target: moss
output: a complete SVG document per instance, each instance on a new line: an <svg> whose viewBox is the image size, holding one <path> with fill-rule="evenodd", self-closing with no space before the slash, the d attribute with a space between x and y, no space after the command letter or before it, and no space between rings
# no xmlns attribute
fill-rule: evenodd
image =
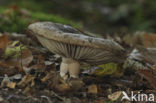
<svg viewBox="0 0 156 103"><path fill-rule="evenodd" d="M1 6L0 11L0 32L13 32L24 33L25 30L30 23L37 21L47 21L56 22L64 24L67 24L72 26L78 28L82 27L81 23L76 23L68 19L62 18L61 16L57 16L52 14L48 14L41 12L32 12L28 11L27 10L28 14L23 11L22 10L24 9L15 8L17 9L13 8L8 8L10 9L2 8Z"/></svg>
<svg viewBox="0 0 156 103"><path fill-rule="evenodd" d="M80 23L75 23L72 21L61 17L56 15L43 13L41 12L36 12L34 13L35 12L31 13L31 15L32 19L36 20L45 21L49 21L56 22L64 24L67 24L72 26L76 28L78 28L82 27L82 24Z"/></svg>

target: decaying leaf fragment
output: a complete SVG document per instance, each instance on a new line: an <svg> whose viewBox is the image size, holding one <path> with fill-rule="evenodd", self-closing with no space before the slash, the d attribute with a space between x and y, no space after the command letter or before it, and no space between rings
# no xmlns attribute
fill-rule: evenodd
<svg viewBox="0 0 156 103"><path fill-rule="evenodd" d="M10 41L9 42L8 36L4 35L1 35L0 38L0 48L3 49L7 47Z"/></svg>
<svg viewBox="0 0 156 103"><path fill-rule="evenodd" d="M122 67L123 66L118 65L120 64L114 63L105 63L107 64L99 65L96 67L91 67L88 69L83 71L82 73L92 75L101 76L112 75L116 77L121 77L123 75L123 71L124 71Z"/></svg>
<svg viewBox="0 0 156 103"><path fill-rule="evenodd" d="M108 94L108 98L112 101L114 101L118 100L122 93L122 91L118 91L113 93L109 95Z"/></svg>
<svg viewBox="0 0 156 103"><path fill-rule="evenodd" d="M79 78L72 78L67 82L70 86L72 91L77 91L83 87L84 86L84 82Z"/></svg>
<svg viewBox="0 0 156 103"><path fill-rule="evenodd" d="M89 86L88 87L88 93L97 94L98 92L98 88L96 84L94 84Z"/></svg>
<svg viewBox="0 0 156 103"><path fill-rule="evenodd" d="M0 58L4 52L6 48L9 44L10 42L7 36L5 35L0 35Z"/></svg>
<svg viewBox="0 0 156 103"><path fill-rule="evenodd" d="M141 45L146 48L155 48L156 46L156 35L154 33L142 32L136 32L135 34L131 35L126 35L123 39L127 44L132 45Z"/></svg>
<svg viewBox="0 0 156 103"><path fill-rule="evenodd" d="M151 85L156 91L156 71L152 72L151 70L139 70L138 73L146 79L149 83L149 85Z"/></svg>
<svg viewBox="0 0 156 103"><path fill-rule="evenodd" d="M0 74L3 75L3 74L12 75L16 73L23 72L23 67L26 66L27 66L32 62L33 58L32 52L25 46L23 45L18 41L13 41L15 42L10 42L5 48L4 52L1 55L0 67L2 68Z"/></svg>
<svg viewBox="0 0 156 103"><path fill-rule="evenodd" d="M5 76L2 81L1 83L1 87L7 87L13 89L15 88L16 84L15 82L10 81L9 77L6 75Z"/></svg>
<svg viewBox="0 0 156 103"><path fill-rule="evenodd" d="M22 78L22 79L17 85L21 88L25 87L27 84L32 82L33 81L35 77L32 75L28 74L26 75Z"/></svg>
<svg viewBox="0 0 156 103"><path fill-rule="evenodd" d="M52 89L56 89L54 90L61 92L65 92L71 90L70 85L63 80L56 72L52 71L51 72L47 72L45 77L41 79L42 82L47 84L48 87Z"/></svg>

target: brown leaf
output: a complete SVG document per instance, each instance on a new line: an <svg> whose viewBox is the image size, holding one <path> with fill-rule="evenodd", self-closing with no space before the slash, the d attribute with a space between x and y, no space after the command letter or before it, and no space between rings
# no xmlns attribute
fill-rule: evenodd
<svg viewBox="0 0 156 103"><path fill-rule="evenodd" d="M26 67L32 62L33 58L33 56L30 50L29 49L25 49L24 51L23 49L21 54L23 54L18 58L10 58L4 61L0 61L0 66L2 69L0 73L0 74L4 75L2 74L12 75L16 73L23 72L23 67L25 66Z"/></svg>
<svg viewBox="0 0 156 103"><path fill-rule="evenodd" d="M33 58L33 56L30 50L29 49L25 49L21 51L21 56L16 58L10 58L6 60L5 59L5 63L11 66L27 66L32 62Z"/></svg>
<svg viewBox="0 0 156 103"><path fill-rule="evenodd" d="M32 81L35 77L29 74L27 74L27 76L26 74L18 84L19 87L21 88L25 87L28 83Z"/></svg>
<svg viewBox="0 0 156 103"><path fill-rule="evenodd" d="M115 100L119 99L120 95L121 97L122 91L118 91L113 93L109 95L108 94L108 98L112 101L116 101Z"/></svg>
<svg viewBox="0 0 156 103"><path fill-rule="evenodd" d="M156 64L156 48L145 48L141 46L138 46L137 49L133 49L133 50L130 54L129 58L140 61L144 63L148 63L154 65L152 64Z"/></svg>
<svg viewBox="0 0 156 103"><path fill-rule="evenodd" d="M88 87L88 93L97 94L98 93L98 89L97 85L93 84L89 86Z"/></svg>
<svg viewBox="0 0 156 103"><path fill-rule="evenodd" d="M1 67L0 71L0 75L8 74L6 75L10 76L13 75L17 73L18 73L18 71L16 67L8 65L9 64L5 63L5 61L0 61L0 69Z"/></svg>
<svg viewBox="0 0 156 103"><path fill-rule="evenodd" d="M58 74L54 71L53 71L46 73L46 76L40 80L43 81L41 82L47 83L48 87L52 89L56 89L54 90L61 92L66 92L70 90L71 89L69 85L70 84L68 84L61 78L59 74Z"/></svg>
<svg viewBox="0 0 156 103"><path fill-rule="evenodd" d="M76 91L83 87L84 85L83 81L79 78L71 78L68 82L68 83L71 87L72 91Z"/></svg>
<svg viewBox="0 0 156 103"><path fill-rule="evenodd" d="M23 50L22 51L21 60L23 60L19 62L23 62L22 63L23 66L27 66L32 62L33 58L33 56L30 50L29 49Z"/></svg>
<svg viewBox="0 0 156 103"><path fill-rule="evenodd" d="M30 94L31 88L32 87L28 86L24 89L24 93L28 95Z"/></svg>
<svg viewBox="0 0 156 103"><path fill-rule="evenodd" d="M1 87L6 87L7 83L11 81L10 80L6 74L1 83Z"/></svg>
<svg viewBox="0 0 156 103"><path fill-rule="evenodd" d="M156 74L153 74L151 71L147 70L139 70L138 73L144 77L149 83L149 85L151 85L156 91Z"/></svg>
<svg viewBox="0 0 156 103"><path fill-rule="evenodd" d="M2 35L1 37L0 35L0 58L4 52L6 47L8 46L9 42L8 37L6 35Z"/></svg>
<svg viewBox="0 0 156 103"><path fill-rule="evenodd" d="M14 71L18 73L23 71L22 65L21 64L19 58L11 58L5 61L2 62L8 65L8 68L6 69L11 69L12 68L16 70ZM5 69L4 67L3 70ZM12 71L7 71L10 72ZM7 72L6 74L8 74Z"/></svg>
<svg viewBox="0 0 156 103"><path fill-rule="evenodd" d="M40 80L43 82L44 82L48 81L51 77L52 76L51 73L47 73L45 77Z"/></svg>
<svg viewBox="0 0 156 103"><path fill-rule="evenodd" d="M145 34L141 36L143 37L140 39L142 39L142 43L144 46L145 47L156 47L156 35L151 33L143 33Z"/></svg>
<svg viewBox="0 0 156 103"><path fill-rule="evenodd" d="M66 83L60 83L62 84L58 84L58 86L55 86L55 89L60 92L66 92L70 90L71 90L69 85Z"/></svg>
<svg viewBox="0 0 156 103"><path fill-rule="evenodd" d="M45 69L46 67L44 62L45 60L44 56L40 55L38 56L34 56L34 59L38 60L37 61L37 63L29 67L31 69Z"/></svg>
<svg viewBox="0 0 156 103"><path fill-rule="evenodd" d="M14 89L16 85L16 83L14 82L8 82L7 85L8 88Z"/></svg>
<svg viewBox="0 0 156 103"><path fill-rule="evenodd" d="M123 39L127 44L134 45L141 45L145 47L145 48L149 48L156 47L156 35L152 33L142 32L136 32L133 36L131 35L125 35Z"/></svg>
<svg viewBox="0 0 156 103"><path fill-rule="evenodd" d="M0 48L3 49L7 47L9 43L8 36L4 35L0 36Z"/></svg>
<svg viewBox="0 0 156 103"><path fill-rule="evenodd" d="M6 74L1 83L1 87L7 87L13 89L15 88L16 84L15 82L10 81L7 75Z"/></svg>

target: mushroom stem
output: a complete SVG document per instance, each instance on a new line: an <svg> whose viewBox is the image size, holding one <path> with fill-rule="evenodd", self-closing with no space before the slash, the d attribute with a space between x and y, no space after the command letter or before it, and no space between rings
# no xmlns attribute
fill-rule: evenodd
<svg viewBox="0 0 156 103"><path fill-rule="evenodd" d="M80 63L77 61L71 58L62 58L62 60L60 68L60 74L63 79L67 80L68 78L68 72L70 76L70 77L74 78L78 78L79 77L78 74L79 76L80 67Z"/></svg>

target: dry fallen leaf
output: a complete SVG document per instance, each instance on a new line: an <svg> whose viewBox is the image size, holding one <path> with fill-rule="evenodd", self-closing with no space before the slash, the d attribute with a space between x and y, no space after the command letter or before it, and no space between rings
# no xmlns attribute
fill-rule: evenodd
<svg viewBox="0 0 156 103"><path fill-rule="evenodd" d="M6 86L9 81L10 83L10 80L8 76L6 74L1 83L1 87L5 87Z"/></svg>
<svg viewBox="0 0 156 103"><path fill-rule="evenodd" d="M7 87L13 89L15 88L16 84L15 82L9 82L8 84L7 82Z"/></svg>
<svg viewBox="0 0 156 103"><path fill-rule="evenodd" d="M142 39L142 43L144 47L156 47L156 35L151 33L144 33L141 38Z"/></svg>
<svg viewBox="0 0 156 103"><path fill-rule="evenodd" d="M27 86L24 90L23 92L28 95L29 94L30 94L31 87L29 86Z"/></svg>
<svg viewBox="0 0 156 103"><path fill-rule="evenodd" d="M83 87L84 85L83 81L79 78L71 78L68 82L68 83L71 87L72 91L76 91Z"/></svg>
<svg viewBox="0 0 156 103"><path fill-rule="evenodd" d="M23 67L27 66L32 62L33 58L33 56L30 50L28 49L24 49L26 50L22 50L21 54L23 54L19 57L17 58L10 58L4 61L0 61L0 66L2 69L0 73L0 74L4 75L2 74L13 75L15 74L18 73L25 71L23 69Z"/></svg>
<svg viewBox="0 0 156 103"><path fill-rule="evenodd" d="M156 74L153 74L155 73L148 70L138 70L138 73L144 77L149 83L149 85L151 85L156 91Z"/></svg>
<svg viewBox="0 0 156 103"><path fill-rule="evenodd" d="M56 71L52 71L45 74L47 75L45 77L41 79L41 81L47 84L49 88L54 89L57 91L61 92L65 92L71 90L70 85L63 80L60 76L60 75L55 72Z"/></svg>
<svg viewBox="0 0 156 103"><path fill-rule="evenodd" d="M146 48L155 48L156 46L156 35L154 33L140 32L136 32L135 34L131 35L129 34L124 36L123 40L128 44L131 45L141 45L145 47Z"/></svg>
<svg viewBox="0 0 156 103"><path fill-rule="evenodd" d="M39 55L39 56L33 58L36 59L37 59L37 63L29 67L29 69L42 69L42 70L46 68L45 63L44 64L45 59L43 55Z"/></svg>
<svg viewBox="0 0 156 103"><path fill-rule="evenodd" d="M118 91L113 93L109 95L108 94L108 98L112 101L114 101L118 100L122 93L122 91Z"/></svg>
<svg viewBox="0 0 156 103"><path fill-rule="evenodd" d="M4 35L0 37L0 48L4 49L5 47L5 49L2 55L1 56L2 58L0 62L0 66L2 69L0 71L0 75L2 75L6 74L10 76L10 75L14 75L14 74L23 72L23 68L24 66L28 66L32 61L33 60L33 56L30 50L26 47L21 44L20 43L19 41L9 42L8 37Z"/></svg>
<svg viewBox="0 0 156 103"><path fill-rule="evenodd" d="M16 74L18 71L16 70L18 69L13 66L8 65L8 64L3 61L0 61L0 69L1 67L0 71L0 75L2 75L7 74L8 76Z"/></svg>
<svg viewBox="0 0 156 103"><path fill-rule="evenodd" d="M98 88L96 84L91 84L93 85L88 86L88 93L97 94L98 92Z"/></svg>
<svg viewBox="0 0 156 103"><path fill-rule="evenodd" d="M9 41L7 36L6 35L2 35L1 37L0 35L0 58L2 56L5 51L5 50L8 45L10 41Z"/></svg>
<svg viewBox="0 0 156 103"><path fill-rule="evenodd" d="M6 75L5 76L2 81L1 83L1 87L7 87L13 89L15 88L16 84L15 82L10 81L9 77Z"/></svg>
<svg viewBox="0 0 156 103"><path fill-rule="evenodd" d="M32 81L35 77L32 75L29 74L25 75L22 79L17 85L21 88L25 87L26 85Z"/></svg>
<svg viewBox="0 0 156 103"><path fill-rule="evenodd" d="M8 36L4 35L3 35L1 36L0 37L0 48L3 49L7 47L10 41L8 40Z"/></svg>
<svg viewBox="0 0 156 103"><path fill-rule="evenodd" d="M30 50L28 49L24 49L26 50L22 50L21 55L21 62L23 66L27 66L32 62L33 58L33 56Z"/></svg>
<svg viewBox="0 0 156 103"><path fill-rule="evenodd" d="M6 60L6 62L8 65L15 66L27 66L32 62L33 58L31 51L28 49L23 50L21 52L21 56L17 58L11 58Z"/></svg>

